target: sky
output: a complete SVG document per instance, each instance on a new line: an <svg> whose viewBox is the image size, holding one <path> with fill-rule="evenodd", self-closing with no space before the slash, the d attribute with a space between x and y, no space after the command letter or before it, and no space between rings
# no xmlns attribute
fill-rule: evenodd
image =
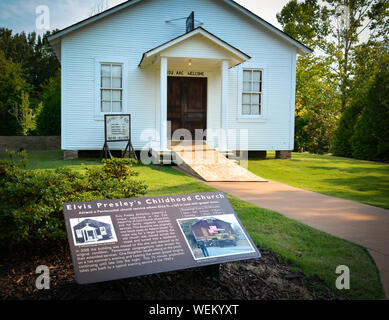
<svg viewBox="0 0 389 320"><path fill-rule="evenodd" d="M50 30L57 29L62 29L73 24L89 17L91 10L95 5L98 0L0 0L0 27L5 27L19 33L24 30L27 33L35 30L38 34L46 31L43 29L38 29L36 25L37 18L43 14L41 10L37 15L36 11L39 6L48 6L50 17ZM235 0L240 4L281 30L281 26L276 19L276 15L289 0ZM110 8L127 0L107 0Z"/></svg>

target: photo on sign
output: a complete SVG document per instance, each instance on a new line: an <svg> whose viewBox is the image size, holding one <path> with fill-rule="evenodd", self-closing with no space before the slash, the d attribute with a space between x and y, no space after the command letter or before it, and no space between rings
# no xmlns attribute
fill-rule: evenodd
<svg viewBox="0 0 389 320"><path fill-rule="evenodd" d="M101 216L99 217L75 218L69 219L75 247L76 246L88 245L93 244L103 244L113 242L117 242L116 234L113 226L112 221L110 216Z"/></svg>
<svg viewBox="0 0 389 320"><path fill-rule="evenodd" d="M195 260L219 257L233 255L250 253L255 251L236 218L234 214L229 214L225 215L211 216L180 219L176 219Z"/></svg>

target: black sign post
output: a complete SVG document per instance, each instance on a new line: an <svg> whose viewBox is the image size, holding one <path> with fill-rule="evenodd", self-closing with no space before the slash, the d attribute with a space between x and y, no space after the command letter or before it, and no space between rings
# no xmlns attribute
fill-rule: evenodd
<svg viewBox="0 0 389 320"><path fill-rule="evenodd" d="M186 33L190 32L190 31L194 30L195 22L194 15L194 11L192 11L190 15L188 17L186 21Z"/></svg>
<svg viewBox="0 0 389 320"><path fill-rule="evenodd" d="M122 155L124 158L128 150L129 154L129 157L133 156L136 160L137 157L131 141L131 114L106 114L104 117L104 132L105 140L103 149L101 154L100 159L104 156L104 158L112 158L111 152L109 148L108 142L127 142L126 147Z"/></svg>
<svg viewBox="0 0 389 320"><path fill-rule="evenodd" d="M221 192L200 193L165 196L69 203L63 205L64 215L73 263L76 281L80 284L86 284L132 277L196 267L205 267L210 272L217 276L217 266L222 263L257 258L261 256L258 250L238 218L225 194Z"/></svg>

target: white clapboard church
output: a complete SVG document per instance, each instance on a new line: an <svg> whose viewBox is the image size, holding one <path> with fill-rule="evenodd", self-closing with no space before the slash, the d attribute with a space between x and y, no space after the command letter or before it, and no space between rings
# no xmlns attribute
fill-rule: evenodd
<svg viewBox="0 0 389 320"><path fill-rule="evenodd" d="M232 0L134 0L126 2L55 33L49 39L62 66L62 149L66 152L77 152L81 150L101 150L104 143L104 114L131 114L131 139L135 150L148 148L155 153L170 152L172 141L183 139L170 134L181 127L194 136L196 129L207 130L204 140L208 146L220 152L239 150L258 151L274 150L287 155L294 147L294 122L296 67L297 56L311 53L310 49ZM111 148L125 149L126 142L113 144Z"/></svg>

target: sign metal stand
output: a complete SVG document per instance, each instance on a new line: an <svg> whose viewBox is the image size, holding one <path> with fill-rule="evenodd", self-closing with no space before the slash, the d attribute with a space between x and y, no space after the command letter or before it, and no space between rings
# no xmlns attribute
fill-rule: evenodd
<svg viewBox="0 0 389 320"><path fill-rule="evenodd" d="M131 114L106 114L104 117L104 128L105 140L102 152L100 156L100 159L104 157L106 159L108 158L112 159L112 155L109 147L108 142L127 142L126 148L122 154L123 159L126 155L128 150L129 158L134 158L138 160L137 156L133 147L131 140Z"/></svg>

